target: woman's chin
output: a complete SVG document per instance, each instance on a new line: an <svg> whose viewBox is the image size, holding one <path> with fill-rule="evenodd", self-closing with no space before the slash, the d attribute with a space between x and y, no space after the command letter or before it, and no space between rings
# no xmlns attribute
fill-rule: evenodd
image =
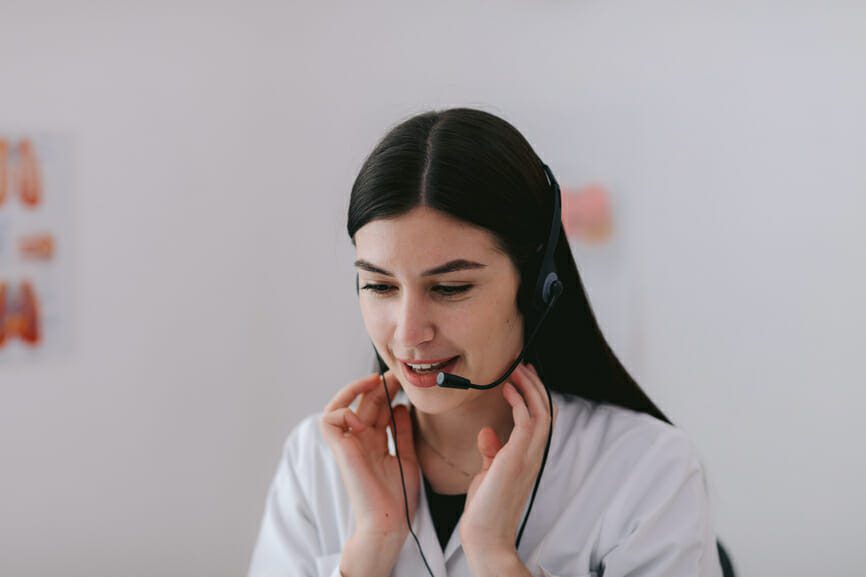
<svg viewBox="0 0 866 577"><path fill-rule="evenodd" d="M425 388L410 387L411 385L403 390L409 400L416 410L431 415L445 414L453 410L472 398L476 397L480 391L451 389L437 387Z"/></svg>

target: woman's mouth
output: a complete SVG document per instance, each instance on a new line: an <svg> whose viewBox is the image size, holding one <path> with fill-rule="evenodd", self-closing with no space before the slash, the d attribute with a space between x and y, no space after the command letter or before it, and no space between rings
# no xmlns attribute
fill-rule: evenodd
<svg viewBox="0 0 866 577"><path fill-rule="evenodd" d="M436 382L436 377L439 372L443 372L452 373L459 359L459 355L451 358L415 361L409 362L400 360L401 368L407 380L412 384L418 387L425 388L435 386Z"/></svg>

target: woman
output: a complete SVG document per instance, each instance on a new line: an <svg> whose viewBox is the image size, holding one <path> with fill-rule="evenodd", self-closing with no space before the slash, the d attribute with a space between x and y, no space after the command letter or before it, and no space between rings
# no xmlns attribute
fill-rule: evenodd
<svg viewBox="0 0 866 577"><path fill-rule="evenodd" d="M527 576L715 576L721 574L703 473L692 445L645 395L610 350L594 318L564 234L559 230L558 187L526 140L508 122L480 110L454 109L417 115L392 129L370 154L353 185L347 230L356 248L360 309L382 370L340 390L320 414L304 420L290 435L270 493L249 576ZM438 372L456 375L475 383L493 383L505 373L508 381L492 388L462 390L435 386ZM550 308L538 301L546 266L554 266L562 293ZM508 374L527 344L525 359Z"/></svg>

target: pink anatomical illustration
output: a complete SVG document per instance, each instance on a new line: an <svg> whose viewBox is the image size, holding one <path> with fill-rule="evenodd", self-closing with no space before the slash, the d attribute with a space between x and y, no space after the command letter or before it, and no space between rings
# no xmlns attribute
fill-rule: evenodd
<svg viewBox="0 0 866 577"><path fill-rule="evenodd" d="M568 238L582 241L591 244L598 244L607 240L612 231L612 217L608 192L601 184L591 184L578 188L564 188L562 194L562 217L564 230Z"/></svg>

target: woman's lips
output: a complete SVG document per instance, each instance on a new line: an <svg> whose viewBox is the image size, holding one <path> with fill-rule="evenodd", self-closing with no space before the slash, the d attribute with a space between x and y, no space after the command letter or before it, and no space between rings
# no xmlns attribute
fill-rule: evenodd
<svg viewBox="0 0 866 577"><path fill-rule="evenodd" d="M460 357L458 356L451 359L446 365L428 373L420 374L412 370L406 362L400 361L401 368L406 380L416 387L425 388L436 386L436 378L439 372L453 373L454 368L457 364Z"/></svg>

